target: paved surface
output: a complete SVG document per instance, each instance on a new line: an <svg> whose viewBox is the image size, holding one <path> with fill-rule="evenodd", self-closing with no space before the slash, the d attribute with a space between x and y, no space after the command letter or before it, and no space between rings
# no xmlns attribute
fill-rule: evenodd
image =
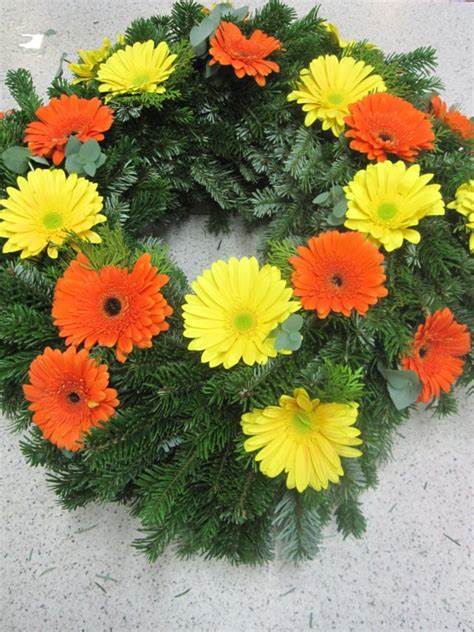
<svg viewBox="0 0 474 632"><path fill-rule="evenodd" d="M394 450L394 461L381 468L379 488L364 497L364 510L368 519L368 533L363 541L343 540L329 529L319 559L296 568L278 560L264 569L233 568L224 563L198 560L178 562L170 552L152 567L129 547L138 526L121 507L92 507L73 513L62 513L47 487L44 472L30 468L22 460L15 437L9 435L4 421L1 431L2 519L2 612L0 622L1 632L65 632L212 630L221 632L306 630L347 632L472 631L471 587L472 569L470 559L472 508L471 473L473 469L471 427L474 416L473 404L460 396L460 414L445 420L432 419L426 412L414 416L402 429ZM354 2L323 2L321 13L338 24L344 37L364 37L388 50L408 50L418 45L437 45L447 100L462 103L466 112L473 114L472 76L469 59L473 59L472 28L473 5L451 2ZM18 0L7 5L4 0L1 23L2 69L20 66L30 68L42 93L56 69L61 52L97 46L102 37L120 32L134 16L166 11L169 2L123 0L118 3L94 1ZM253 253L258 235L224 238L219 251L215 240L203 234L199 219L190 221L170 236L171 249L190 279L215 258ZM19 47L32 39L21 34L42 35L40 49ZM308 9L311 3L292 1L301 13ZM8 95L1 93L0 108L11 105Z"/></svg>

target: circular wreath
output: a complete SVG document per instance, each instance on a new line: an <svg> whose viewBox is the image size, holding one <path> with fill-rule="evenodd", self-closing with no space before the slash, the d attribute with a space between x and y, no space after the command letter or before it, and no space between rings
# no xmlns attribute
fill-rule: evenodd
<svg viewBox="0 0 474 632"><path fill-rule="evenodd" d="M288 559L308 559L316 553L322 530L334 514L341 534L360 537L366 527L358 496L377 483L377 465L389 456L393 433L419 401L444 415L455 410L454 383L471 383L468 326L473 326L472 263L474 202L471 121L439 99L434 50L424 47L409 53L387 55L368 42L346 42L313 9L304 17L275 0L254 13L222 3L209 10L191 0L180 0L169 15L135 20L115 42L105 39L100 50L80 51L71 82L59 71L49 89L50 102L43 105L26 70L9 71L6 82L20 109L3 113L0 124L2 205L0 224L3 251L0 278L0 369L2 409L24 435L19 446L31 465L47 467L50 484L68 510L96 501L124 502L142 522L143 536L134 544L153 560L173 541L180 556L198 553L244 563L270 560L277 542ZM184 275L170 259L162 239L167 229L197 210L208 213L210 231L228 230L230 219L239 213L250 227L266 225L261 262L254 257L215 262L188 288Z"/></svg>

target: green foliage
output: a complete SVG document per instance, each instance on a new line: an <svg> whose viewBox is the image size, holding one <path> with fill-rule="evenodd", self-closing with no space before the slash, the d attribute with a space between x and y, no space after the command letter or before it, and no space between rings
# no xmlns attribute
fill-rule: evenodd
<svg viewBox="0 0 474 632"><path fill-rule="evenodd" d="M42 103L35 90L32 78L31 73L23 68L18 68L20 69L7 71L5 83L11 94L26 117L31 120L34 119L36 110L40 107Z"/></svg>
<svg viewBox="0 0 474 632"><path fill-rule="evenodd" d="M430 95L441 87L434 74L435 54L429 47L390 56L361 42L341 51L329 37L315 8L302 18L279 0L271 0L243 22L239 12L226 15L249 35L257 28L280 39L283 48L273 55L281 70L268 76L264 90L251 78L237 79L231 69L219 67L213 76L208 76L206 51L192 50L191 30L206 21L201 4L188 0L176 2L170 15L135 19L126 31L127 43L165 40L177 56L176 69L166 82L164 94L119 95L110 100L115 122L99 146L107 160L98 168L97 143L76 146L63 167L95 178L108 222L99 228L102 244L81 246L95 270L109 264L131 268L142 252L149 252L154 265L171 279L162 291L174 310L169 330L155 337L151 349L135 349L124 364L117 362L111 349L95 348L91 355L110 366L111 386L118 390L121 404L117 415L87 436L84 449L70 454L51 445L33 424L22 391L31 361L48 346L65 348L51 319L51 305L55 283L76 253L65 247L53 263L45 254L26 261L4 253L0 267L0 404L15 429L26 433L20 447L29 463L47 468L50 482L64 507L71 509L94 501L126 503L142 523L142 536L134 544L153 561L172 543L181 558L196 554L250 564L266 562L279 550L291 561L313 558L324 537L323 530L334 514L341 534L360 537L366 527L359 496L377 483L377 468L389 458L396 429L408 418L409 410L397 410L379 366L385 367L393 378L419 324L433 311L448 305L459 321L474 329L474 263L468 252L464 219L452 211L420 221L421 241L384 254L388 296L369 309L366 316L331 314L322 320L310 311L280 330L293 353L271 359L264 365L209 369L183 339L182 304L189 287L161 240L166 226L175 226L192 211L206 211L212 231L226 230L230 218L239 213L249 225L265 223L267 236L260 249L267 263L277 266L288 283L292 275L290 259L311 236L326 230L342 229L346 206L343 188L367 162L365 156L352 151L345 136L336 139L317 124L305 128L300 106L286 102L301 69L320 54L352 55L371 64L390 90L426 111ZM272 479L261 474L252 454L245 453L240 422L243 412L276 404L281 395L301 386L323 402L358 402L362 457L342 460L344 476L326 490L286 490L284 474ZM472 145L437 122L435 148L418 156L422 172L433 174L446 202L453 200L457 186L473 177ZM12 157L23 143L24 130L41 104L27 70L9 71L6 83L20 107L0 122L0 151ZM48 95L99 96L97 81L73 86L59 73L53 80ZM0 161L0 190L16 185L16 170L10 161ZM437 415L455 411L455 396L449 392L431 405ZM469 356L460 383L472 389L473 365ZM21 170L37 166L23 148ZM69 159L85 151L80 167ZM198 47L210 36L202 33Z"/></svg>
<svg viewBox="0 0 474 632"><path fill-rule="evenodd" d="M83 143L75 136L71 136L65 148L65 169L70 173L75 173L79 175L92 177L96 175L96 170L102 166L106 160L106 156L100 149L99 143L93 139Z"/></svg>

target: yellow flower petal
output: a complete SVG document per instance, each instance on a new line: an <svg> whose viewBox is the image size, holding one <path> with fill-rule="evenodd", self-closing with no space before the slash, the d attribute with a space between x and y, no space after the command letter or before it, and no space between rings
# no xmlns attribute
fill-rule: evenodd
<svg viewBox="0 0 474 632"><path fill-rule="evenodd" d="M382 92L387 90L381 76L372 74L373 67L348 56L339 59L333 55L326 55L313 59L308 68L303 69L300 73L300 79L295 90L288 95L288 101L295 101L303 106L303 111L307 112L305 119L305 125L310 126L317 120L321 120L323 130L331 130L335 136L339 136L344 130L344 118L349 115L349 106L372 92Z"/></svg>
<svg viewBox="0 0 474 632"><path fill-rule="evenodd" d="M347 228L361 232L384 246L387 251L392 251L401 247L404 240L417 244L420 240L420 233L411 227L417 226L420 220L427 216L444 214L444 205L440 192L440 186L436 184L428 184L432 178L432 174L421 175L419 165L407 166L401 161L393 163L389 160L368 166L365 170L360 170L344 189L348 205L345 223Z"/></svg>
<svg viewBox="0 0 474 632"><path fill-rule="evenodd" d="M244 443L244 449L248 452L257 451L255 457L263 474L271 477L278 476L283 470L287 473L286 484L289 489L296 488L300 493L309 486L318 491L327 488L329 482L338 483L340 478L344 473L339 456L351 458L361 456L361 451L351 446L361 445L360 430L353 426L357 418L358 405L354 402L348 404L330 403L320 403L318 399L311 400L305 389L299 388L294 390L293 396L284 395L280 399L280 406L272 406L244 414L241 419L241 424L244 434L250 437Z"/></svg>
<svg viewBox="0 0 474 632"><path fill-rule="evenodd" d="M160 42L156 47L152 39L145 42L137 42L116 52L100 65L97 75L100 92L110 93L110 97L122 94L135 94L148 92L153 93L163 93L165 89L162 83L166 81L175 69L173 63L177 56L169 53L169 48L167 42Z"/></svg>
<svg viewBox="0 0 474 632"><path fill-rule="evenodd" d="M186 295L183 307L184 336L192 339L188 346L190 350L203 352L201 360L212 366L223 365L226 369L231 368L242 360L246 365L261 364L277 354L270 333L300 307L298 302L293 300L292 290L287 287L277 267L266 265L260 268L256 257L238 259L231 257L228 262L220 261L213 263L210 270L205 270L192 284L193 294Z"/></svg>
<svg viewBox="0 0 474 632"><path fill-rule="evenodd" d="M0 205L5 209L0 214L0 237L8 238L3 247L3 252L21 251L21 258L35 256L45 249L51 258L58 257L58 248L74 234L77 240L86 240L97 244L101 238L90 229L107 219L100 212L102 208L102 199L97 192L97 185L74 174L67 176L63 170L36 169L30 172L26 178L20 176L17 180L17 189L10 186L7 190L8 198L0 201Z"/></svg>

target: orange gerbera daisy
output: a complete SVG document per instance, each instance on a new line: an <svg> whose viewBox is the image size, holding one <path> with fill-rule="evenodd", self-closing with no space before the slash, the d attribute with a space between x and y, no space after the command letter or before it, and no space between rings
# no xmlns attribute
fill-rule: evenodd
<svg viewBox="0 0 474 632"><path fill-rule="evenodd" d="M431 103L433 115L453 131L459 134L463 138L467 140L474 137L474 127L472 123L468 118L452 107L448 110L445 101L444 103L438 95L431 98Z"/></svg>
<svg viewBox="0 0 474 632"><path fill-rule="evenodd" d="M316 310L319 317L324 318L332 311L341 313L345 316L350 316L352 308L364 316L369 307L389 293L383 285L385 278L383 266L384 257L372 243L366 240L361 233L353 232L341 233L337 231L328 231L308 240L308 247L298 247L298 255L288 259L295 270L292 275L295 296L300 297L302 306L308 310Z"/></svg>
<svg viewBox="0 0 474 632"><path fill-rule="evenodd" d="M24 139L33 155L52 157L54 165L59 165L64 158L65 146L71 135L75 135L82 143L92 139L99 141L104 139L103 132L108 130L113 122L113 115L112 110L96 97L89 99L79 98L75 95L69 96L63 94L60 98L53 98L48 105L40 107L36 112L39 121L32 122L26 127Z"/></svg>
<svg viewBox="0 0 474 632"><path fill-rule="evenodd" d="M123 363L135 345L140 348L152 347L151 338L170 327L164 318L174 313L159 289L168 282L169 276L158 273L157 268L151 265L150 255L146 253L139 257L130 273L128 269L110 265L97 270L92 269L86 256L81 253L72 262L57 283L54 295L52 313L55 325L59 327L61 336L66 337L66 344L79 345L83 343L87 349L96 344L108 347L116 347L116 358Z"/></svg>
<svg viewBox="0 0 474 632"><path fill-rule="evenodd" d="M280 72L279 64L266 59L273 51L281 49L281 44L278 39L267 35L260 30L254 31L248 40L237 26L229 22L222 21L211 40L209 52L212 58L209 62L209 66L217 63L233 66L237 77L242 78L246 75L253 76L259 86L264 86L266 82L265 77L272 72Z"/></svg>
<svg viewBox="0 0 474 632"><path fill-rule="evenodd" d="M416 109L409 103L403 99L388 93L377 93L368 95L356 103L349 105L350 115L345 118L345 123L353 129L346 130L346 137L353 139L350 143L350 148L366 154L370 160L386 161L388 154L394 154L407 161L413 161L420 150L433 148L434 135L431 123L423 112Z"/></svg>
<svg viewBox="0 0 474 632"><path fill-rule="evenodd" d="M470 335L465 325L456 322L450 308L445 308L435 312L427 318L424 324L419 325L412 343L411 352L404 356L401 361L403 369L416 371L422 385L422 390L417 401L426 403L434 397L439 397L441 391L448 392L455 381L462 373L464 362L460 357L469 352L470 348Z"/></svg>
<svg viewBox="0 0 474 632"><path fill-rule="evenodd" d="M36 357L30 365L29 374L30 383L22 386L26 398L30 403L29 409L33 411L32 421L39 426L45 438L60 448L76 451L82 447L83 433L87 433L91 427L99 426L101 422L105 422L115 413L114 409L118 406L117 391L108 387L109 375L107 366L97 364L95 360L89 357L85 349L78 352L73 346L64 352L47 347L42 355Z"/></svg>

